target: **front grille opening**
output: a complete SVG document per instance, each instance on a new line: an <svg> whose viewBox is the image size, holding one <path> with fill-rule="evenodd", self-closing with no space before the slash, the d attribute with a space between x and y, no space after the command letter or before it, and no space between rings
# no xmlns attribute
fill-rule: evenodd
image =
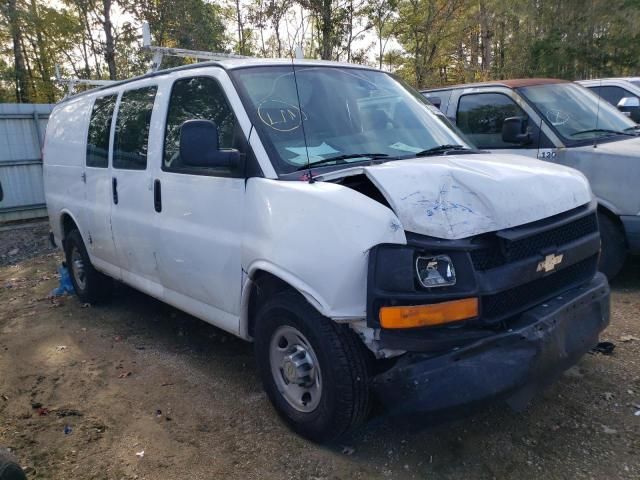
<svg viewBox="0 0 640 480"><path fill-rule="evenodd" d="M505 264L540 254L542 250L553 246L557 247L571 242L598 231L596 212L550 230L541 232L519 240L513 241L496 239L491 246L470 252L474 267L478 270L486 270L501 266Z"/></svg>
<svg viewBox="0 0 640 480"><path fill-rule="evenodd" d="M565 291L591 279L596 271L598 256L595 255L549 275L533 281L493 295L489 295L481 297L482 319L492 321L498 321L517 314L535 305L560 294Z"/></svg>

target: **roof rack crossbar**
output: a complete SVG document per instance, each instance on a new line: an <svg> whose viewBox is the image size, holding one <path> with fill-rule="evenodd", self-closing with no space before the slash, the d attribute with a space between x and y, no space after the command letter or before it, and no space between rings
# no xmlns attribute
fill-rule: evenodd
<svg viewBox="0 0 640 480"><path fill-rule="evenodd" d="M154 72L159 70L164 56L172 56L186 58L193 58L200 60L211 61L234 58L251 58L246 56L222 52L215 52L192 50L180 48L162 47L151 45L151 38L149 26L147 22L143 22L142 31L143 44L142 48L153 53L152 63L149 71Z"/></svg>
<svg viewBox="0 0 640 480"><path fill-rule="evenodd" d="M76 94L76 87L80 85L96 87L97 86L102 86L111 85L117 81L111 80L98 80L92 79L70 78L62 78L58 65L55 65L55 81L59 84L67 88L67 91L64 98Z"/></svg>

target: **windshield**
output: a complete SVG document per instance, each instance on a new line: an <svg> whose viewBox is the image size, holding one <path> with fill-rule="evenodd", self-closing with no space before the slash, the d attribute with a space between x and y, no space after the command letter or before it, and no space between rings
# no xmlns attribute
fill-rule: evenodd
<svg viewBox="0 0 640 480"><path fill-rule="evenodd" d="M235 81L245 106L269 154L275 169L280 174L287 174L305 167L307 162L325 166L346 165L374 159L386 160L411 157L422 151L445 145L461 148L472 148L465 141L430 112L423 97L384 72L342 67L308 66L296 66L297 91L292 66L269 66L237 69L230 72Z"/></svg>
<svg viewBox="0 0 640 480"><path fill-rule="evenodd" d="M623 133L634 127L634 123L606 101L599 100L598 96L587 89L574 83L564 83L560 84L550 84L519 88L518 91L537 109L562 137L570 142L585 140L590 140L596 137L611 136L619 132Z"/></svg>

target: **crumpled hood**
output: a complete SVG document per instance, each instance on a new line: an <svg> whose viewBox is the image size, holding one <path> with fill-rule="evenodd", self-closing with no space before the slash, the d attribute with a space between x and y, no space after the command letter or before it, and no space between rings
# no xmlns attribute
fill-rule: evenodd
<svg viewBox="0 0 640 480"><path fill-rule="evenodd" d="M327 179L359 173L365 173L383 194L407 231L444 239L458 239L526 224L584 205L591 201L592 195L587 179L579 172L573 169L516 155L498 154L466 154L421 158L389 162L379 165L350 169L323 176Z"/></svg>

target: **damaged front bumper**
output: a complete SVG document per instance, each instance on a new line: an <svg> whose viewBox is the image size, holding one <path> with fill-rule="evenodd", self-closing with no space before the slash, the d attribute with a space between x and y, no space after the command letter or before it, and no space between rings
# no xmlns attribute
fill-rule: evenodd
<svg viewBox="0 0 640 480"><path fill-rule="evenodd" d="M460 348L439 355L416 353L406 354L390 369L373 378L373 389L388 410L394 412L433 412L484 403L501 398L506 399L516 408L526 405L536 391L554 380L562 372L574 364L598 342L599 333L609 324L609 287L605 276L599 273L587 285L571 290L543 304L524 312L511 324L509 330L479 340Z"/></svg>

